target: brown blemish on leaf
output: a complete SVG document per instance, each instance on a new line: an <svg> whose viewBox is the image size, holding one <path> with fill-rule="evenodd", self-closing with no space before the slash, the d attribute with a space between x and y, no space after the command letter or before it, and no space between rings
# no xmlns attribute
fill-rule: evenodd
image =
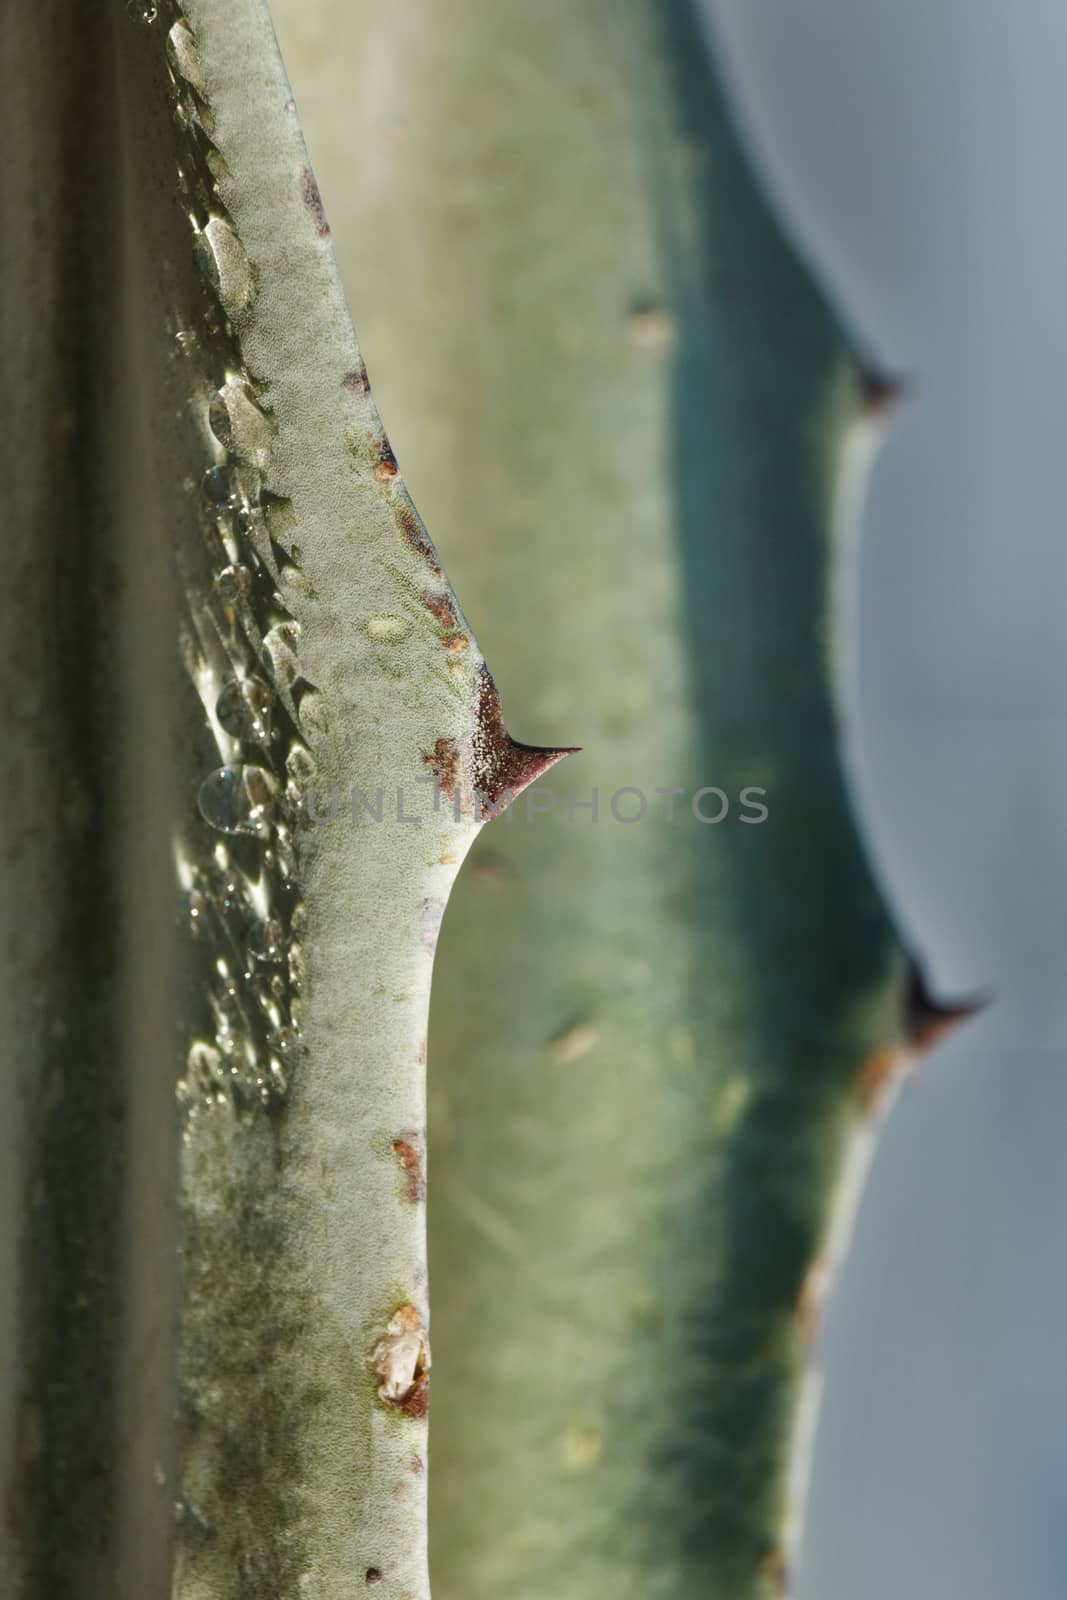
<svg viewBox="0 0 1067 1600"><path fill-rule="evenodd" d="M646 305L635 308L628 317L628 331L631 342L639 349L656 352L666 349L673 341L675 334L674 321L668 312L660 306Z"/></svg>
<svg viewBox="0 0 1067 1600"><path fill-rule="evenodd" d="M407 1131L397 1136L392 1143L392 1149L407 1179L406 1197L411 1204L416 1205L424 1201L426 1196L426 1186L424 1168L425 1139L421 1131Z"/></svg>
<svg viewBox="0 0 1067 1600"><path fill-rule="evenodd" d="M416 512L410 504L404 504L397 507L396 514L397 522L401 532L409 546L436 577L441 577L441 568L439 560Z"/></svg>
<svg viewBox="0 0 1067 1600"><path fill-rule="evenodd" d="M918 963L909 961L909 978L905 1004L905 1035L910 1049L917 1054L926 1052L961 1025L983 1010L989 1003L988 996L981 995L953 1004L943 1004L933 998Z"/></svg>
<svg viewBox="0 0 1067 1600"><path fill-rule="evenodd" d="M504 725L498 691L485 665L479 671L475 721L472 743L470 776L473 789L481 798L484 817L496 816L516 796L566 756L578 752L578 747L550 748L528 746L513 740Z"/></svg>
<svg viewBox="0 0 1067 1600"><path fill-rule="evenodd" d="M321 237L329 237L330 230L317 182L310 168L304 167L301 177L301 190L304 203L312 215L318 232Z"/></svg>
<svg viewBox="0 0 1067 1600"><path fill-rule="evenodd" d="M467 635L460 633L455 633L442 640L442 648L449 654L459 654L464 652L470 647L470 641Z"/></svg>
<svg viewBox="0 0 1067 1600"><path fill-rule="evenodd" d="M391 482L399 476L399 467L394 453L385 435L379 435L376 444L377 461L373 470L375 478L381 482Z"/></svg>
<svg viewBox="0 0 1067 1600"><path fill-rule="evenodd" d="M856 1079L856 1093L864 1110L870 1112L876 1108L890 1084L906 1073L912 1064L908 1051L892 1046L887 1046L871 1052L861 1063Z"/></svg>
<svg viewBox="0 0 1067 1600"><path fill-rule="evenodd" d="M423 602L425 606L441 627L447 630L455 629L459 623L454 604L448 595L425 592L423 596Z"/></svg>
<svg viewBox="0 0 1067 1600"><path fill-rule="evenodd" d="M779 1549L774 1549L765 1556L760 1566L760 1575L762 1579L776 1595L785 1597L789 1594L789 1575L784 1553Z"/></svg>
<svg viewBox="0 0 1067 1600"><path fill-rule="evenodd" d="M384 1333L371 1352L368 1363L379 1379L378 1395L381 1400L413 1417L425 1416L428 1409L430 1354L427 1332L420 1313L412 1303L404 1302L392 1315Z"/></svg>
<svg viewBox="0 0 1067 1600"><path fill-rule="evenodd" d="M373 1586L381 1583L383 1579L383 1575L381 1570L375 1567L367 1568L365 1579L367 1586Z"/></svg>
<svg viewBox="0 0 1067 1600"><path fill-rule="evenodd" d="M576 1061L588 1053L595 1045L598 1037L595 1029L587 1024L577 1024L568 1028L553 1039L550 1046L551 1053L555 1060L565 1064Z"/></svg>
<svg viewBox="0 0 1067 1600"><path fill-rule="evenodd" d="M415 1455L411 1458L410 1469L413 1475L418 1476L422 1476L425 1470L425 1465L420 1455Z"/></svg>
<svg viewBox="0 0 1067 1600"><path fill-rule="evenodd" d="M424 762L434 774L439 788L443 794L450 797L455 794L460 778L461 767L459 747L456 739L446 738L439 738L435 743L433 754L424 757Z"/></svg>
<svg viewBox="0 0 1067 1600"><path fill-rule="evenodd" d="M427 1372L421 1377L407 1396L398 1404L398 1408L411 1418L418 1420L427 1417L429 1406L429 1376Z"/></svg>
<svg viewBox="0 0 1067 1600"><path fill-rule="evenodd" d="M810 1264L803 1279L796 1303L795 1312L797 1324L806 1348L811 1349L816 1342L820 1330L822 1315L831 1275L830 1263L826 1257L820 1255Z"/></svg>
<svg viewBox="0 0 1067 1600"><path fill-rule="evenodd" d="M370 386L366 366L361 362L358 368L353 369L345 373L342 379L342 385L352 393L360 395L366 395L370 393Z"/></svg>

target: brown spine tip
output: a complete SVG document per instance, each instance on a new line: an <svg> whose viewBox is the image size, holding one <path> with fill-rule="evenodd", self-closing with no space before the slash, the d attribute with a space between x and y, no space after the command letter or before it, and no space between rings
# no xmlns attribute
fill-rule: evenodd
<svg viewBox="0 0 1067 1600"><path fill-rule="evenodd" d="M862 412L865 417L872 420L883 420L889 417L901 402L908 397L911 387L909 381L882 373L861 362L856 362L856 369Z"/></svg>
<svg viewBox="0 0 1067 1600"><path fill-rule="evenodd" d="M579 753L580 747L547 748L524 745L512 739L504 724L498 691L487 668L483 665L479 673L476 713L471 765L472 786L480 799L483 817L491 818L507 807L510 801L568 755Z"/></svg>
<svg viewBox="0 0 1067 1600"><path fill-rule="evenodd" d="M383 1580L383 1574L380 1568L371 1567L366 1570L365 1581L367 1586L374 1586L380 1584Z"/></svg>
<svg viewBox="0 0 1067 1600"><path fill-rule="evenodd" d="M959 1002L946 1004L938 1001L933 997L921 968L914 959L909 959L908 984L905 1001L905 1034L909 1048L916 1054L925 1053L962 1025L986 1008L990 1002L989 995L979 994Z"/></svg>

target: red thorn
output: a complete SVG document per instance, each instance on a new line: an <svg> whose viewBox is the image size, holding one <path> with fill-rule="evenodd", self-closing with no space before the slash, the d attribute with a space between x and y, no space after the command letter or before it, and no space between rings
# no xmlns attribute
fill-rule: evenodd
<svg viewBox="0 0 1067 1600"><path fill-rule="evenodd" d="M909 958L908 986L905 1000L904 1017L906 1038L910 1049L917 1054L928 1050L988 1006L990 1002L989 994L980 994L959 1002L947 1004L938 1001L933 997L921 968L914 959Z"/></svg>
<svg viewBox="0 0 1067 1600"><path fill-rule="evenodd" d="M579 753L580 747L550 748L529 746L513 740L504 725L498 691L484 664L479 673L478 695L471 761L471 782L481 800L483 817L491 818L506 808L510 801L568 755Z"/></svg>

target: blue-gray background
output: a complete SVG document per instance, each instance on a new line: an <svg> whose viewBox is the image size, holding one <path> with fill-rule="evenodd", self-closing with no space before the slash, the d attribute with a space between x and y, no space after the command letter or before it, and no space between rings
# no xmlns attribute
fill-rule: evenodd
<svg viewBox="0 0 1067 1600"><path fill-rule="evenodd" d="M868 838L897 915L945 996L992 988L996 1005L930 1060L902 1097L885 1134L823 1339L827 1382L799 1589L801 1600L1062 1600L1067 1590L1067 856L1067 506L1067 8L1050 0L867 0L707 0L757 156L794 229L867 350L914 387L877 465L865 517L857 616L861 712L852 770Z"/></svg>

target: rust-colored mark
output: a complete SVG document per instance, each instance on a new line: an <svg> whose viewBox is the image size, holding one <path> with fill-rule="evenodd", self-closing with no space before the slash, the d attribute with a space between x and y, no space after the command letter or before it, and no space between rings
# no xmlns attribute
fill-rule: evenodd
<svg viewBox="0 0 1067 1600"><path fill-rule="evenodd" d="M857 1095L864 1110L870 1112L875 1110L890 1085L898 1078L906 1073L912 1061L908 1052L893 1046L886 1046L873 1051L861 1062L855 1085Z"/></svg>
<svg viewBox="0 0 1067 1600"><path fill-rule="evenodd" d="M383 1574L380 1568L375 1567L371 1567L366 1570L365 1581L367 1586L374 1586L380 1584L383 1580Z"/></svg>
<svg viewBox="0 0 1067 1600"><path fill-rule="evenodd" d="M422 1476L425 1471L425 1464L421 1456L416 1454L412 1456L410 1464L410 1470L414 1476Z"/></svg>
<svg viewBox="0 0 1067 1600"><path fill-rule="evenodd" d="M575 1024L553 1038L550 1048L554 1059L565 1064L579 1060L593 1049L598 1037L595 1029L587 1024Z"/></svg>
<svg viewBox="0 0 1067 1600"><path fill-rule="evenodd" d="M352 393L363 396L370 394L370 385L366 366L361 362L359 366L345 373L342 379L343 386Z"/></svg>
<svg viewBox="0 0 1067 1600"><path fill-rule="evenodd" d="M989 996L979 995L958 1003L944 1004L934 999L917 962L910 960L908 986L905 1002L905 1035L910 1049L917 1054L925 1053L961 1025L983 1010L989 1003Z"/></svg>
<svg viewBox="0 0 1067 1600"><path fill-rule="evenodd" d="M392 1140L392 1149L406 1177L406 1197L411 1204L416 1205L424 1201L426 1196L426 1186L424 1166L425 1146L425 1136L419 1131L406 1131Z"/></svg>
<svg viewBox="0 0 1067 1600"><path fill-rule="evenodd" d="M450 797L454 795L459 783L461 766L459 749L456 739L440 738L435 742L433 753L423 759L433 773L438 787L443 794Z"/></svg>
<svg viewBox="0 0 1067 1600"><path fill-rule="evenodd" d="M458 624L458 619L455 607L449 595L426 592L423 595L423 602L426 608L444 630L454 630Z"/></svg>
<svg viewBox="0 0 1067 1600"><path fill-rule="evenodd" d="M628 330L630 339L635 347L652 352L659 352L669 347L675 337L675 327L673 319L666 310L659 306L647 305L635 309L628 317Z"/></svg>
<svg viewBox="0 0 1067 1600"><path fill-rule="evenodd" d="M801 1285L795 1308L796 1321L806 1348L811 1349L816 1343L821 1325L823 1311L831 1276L830 1261L824 1256L819 1256L809 1265Z"/></svg>
<svg viewBox="0 0 1067 1600"><path fill-rule="evenodd" d="M377 460L374 470L374 477L381 482L391 482L399 476L399 467L394 453L386 437L382 434L378 437L376 446Z"/></svg>
<svg viewBox="0 0 1067 1600"><path fill-rule="evenodd" d="M467 635L462 633L454 633L442 640L442 647L448 654L461 654L470 648L470 641Z"/></svg>
<svg viewBox="0 0 1067 1600"><path fill-rule="evenodd" d="M378 1396L386 1403L413 1417L424 1417L428 1409L430 1354L427 1332L421 1315L413 1304L405 1301L392 1315L384 1333L374 1346L368 1362L379 1379Z"/></svg>
<svg viewBox="0 0 1067 1600"><path fill-rule="evenodd" d="M498 691L485 665L480 668L471 759L471 783L480 798L484 817L496 816L511 800L566 756L578 752L578 747L548 748L527 746L512 739L504 725Z"/></svg>
<svg viewBox="0 0 1067 1600"><path fill-rule="evenodd" d="M398 1408L408 1416L417 1420L425 1418L428 1414L429 1406L429 1373L424 1373L418 1380L410 1392L399 1404Z"/></svg>
<svg viewBox="0 0 1067 1600"><path fill-rule="evenodd" d="M402 534L409 546L436 577L441 577L441 565L417 514L412 506L405 504L398 507L396 513L397 521Z"/></svg>
<svg viewBox="0 0 1067 1600"><path fill-rule="evenodd" d="M301 177L301 189L304 203L312 215L318 232L321 237L329 237L330 230L317 182L310 167L304 167Z"/></svg>
<svg viewBox="0 0 1067 1600"><path fill-rule="evenodd" d="M760 1576L774 1594L784 1597L788 1595L790 1589L788 1568L782 1549L773 1549L765 1556L760 1566Z"/></svg>

